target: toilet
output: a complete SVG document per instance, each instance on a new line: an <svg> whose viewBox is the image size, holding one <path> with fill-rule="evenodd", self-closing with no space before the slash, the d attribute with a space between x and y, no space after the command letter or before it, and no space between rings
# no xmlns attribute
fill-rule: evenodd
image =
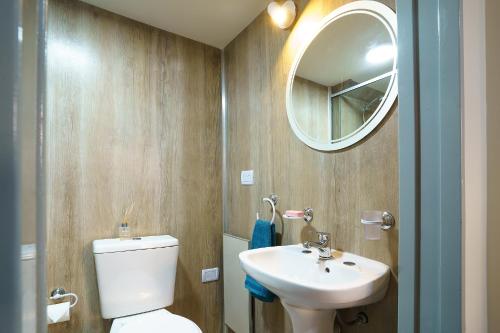
<svg viewBox="0 0 500 333"><path fill-rule="evenodd" d="M139 237L128 240L113 239L93 240L93 249L97 276L101 313L103 319L113 319L110 333L201 333L200 328L193 322L183 317L174 314L163 308L173 304L174 296L176 270L178 255L178 240L168 235L157 236Z"/></svg>

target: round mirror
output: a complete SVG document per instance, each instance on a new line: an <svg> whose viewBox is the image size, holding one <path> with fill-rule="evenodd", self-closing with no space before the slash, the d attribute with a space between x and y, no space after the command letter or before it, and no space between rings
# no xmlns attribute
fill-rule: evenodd
<svg viewBox="0 0 500 333"><path fill-rule="evenodd" d="M328 151L342 149L354 144L362 139L378 126L389 111L397 96L397 76L396 67L397 55L396 32L396 15L390 8L376 1L357 1L342 6L325 17L316 30L298 53L289 75L287 89L287 113L290 124L297 137L312 148Z"/></svg>

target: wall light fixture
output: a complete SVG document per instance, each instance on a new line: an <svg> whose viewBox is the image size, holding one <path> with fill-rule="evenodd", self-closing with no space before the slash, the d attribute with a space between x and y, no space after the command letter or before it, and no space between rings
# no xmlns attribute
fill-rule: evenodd
<svg viewBox="0 0 500 333"><path fill-rule="evenodd" d="M282 29L287 29L292 24L295 19L296 13L296 8L295 4L292 0L288 0L280 4L280 3L274 1L268 5L267 10L273 21L276 25Z"/></svg>

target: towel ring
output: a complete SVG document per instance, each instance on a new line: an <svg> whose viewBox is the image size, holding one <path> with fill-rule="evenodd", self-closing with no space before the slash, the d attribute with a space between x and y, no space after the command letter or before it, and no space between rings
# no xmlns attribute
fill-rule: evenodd
<svg viewBox="0 0 500 333"><path fill-rule="evenodd" d="M276 206L278 202L279 197L275 194L272 194L268 197L266 197L262 198L262 202L268 202L270 205L272 209L272 217L270 223L273 224L275 219L276 213ZM258 211L256 215L257 219L260 219Z"/></svg>

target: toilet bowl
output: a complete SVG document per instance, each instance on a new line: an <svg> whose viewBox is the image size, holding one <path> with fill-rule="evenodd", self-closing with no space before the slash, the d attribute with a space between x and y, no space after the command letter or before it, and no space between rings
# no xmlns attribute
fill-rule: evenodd
<svg viewBox="0 0 500 333"><path fill-rule="evenodd" d="M141 314L118 318L113 321L110 333L188 333L202 333L199 327L193 322L183 317L173 314L166 310L163 309Z"/></svg>
<svg viewBox="0 0 500 333"><path fill-rule="evenodd" d="M101 315L104 319L113 319L110 333L201 333L200 328L193 321L162 309L173 304L177 261L178 257L178 240L168 235L158 236L139 237L127 240L113 239L94 240L93 248L98 284Z"/></svg>

